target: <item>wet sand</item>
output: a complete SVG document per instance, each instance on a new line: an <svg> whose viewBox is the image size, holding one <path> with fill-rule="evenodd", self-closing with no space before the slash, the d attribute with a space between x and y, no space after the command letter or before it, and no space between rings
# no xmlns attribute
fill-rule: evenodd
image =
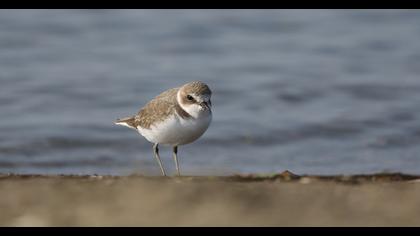
<svg viewBox="0 0 420 236"><path fill-rule="evenodd" d="M397 173L385 173L369 175L337 176L298 176L288 172L275 175L244 175L217 177L148 177L139 175L125 176L76 176L12 175L6 174L0 175L0 226L420 226L420 176L405 175Z"/></svg>

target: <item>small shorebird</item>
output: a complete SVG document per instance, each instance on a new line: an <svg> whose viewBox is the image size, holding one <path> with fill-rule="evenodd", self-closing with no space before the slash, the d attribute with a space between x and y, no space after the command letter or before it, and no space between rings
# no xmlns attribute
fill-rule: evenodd
<svg viewBox="0 0 420 236"><path fill-rule="evenodd" d="M160 159L158 146L159 144L172 146L174 159L178 176L180 176L180 170L177 156L178 146L190 143L198 139L206 131L210 124L212 119L211 102L211 91L205 83L199 81L195 81L186 84L180 87L170 89L165 91L150 101L134 116L118 119L114 124L125 126L135 130L153 144L154 155L160 167L163 176L167 175Z"/></svg>

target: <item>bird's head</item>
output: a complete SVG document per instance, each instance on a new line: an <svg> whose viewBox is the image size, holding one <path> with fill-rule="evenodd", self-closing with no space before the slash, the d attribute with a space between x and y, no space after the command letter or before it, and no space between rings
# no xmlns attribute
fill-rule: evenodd
<svg viewBox="0 0 420 236"><path fill-rule="evenodd" d="M187 112L194 117L196 117L203 113L211 112L211 91L209 87L204 83L199 81L195 81L186 84L181 87L178 92L177 97L179 103L182 108Z"/></svg>

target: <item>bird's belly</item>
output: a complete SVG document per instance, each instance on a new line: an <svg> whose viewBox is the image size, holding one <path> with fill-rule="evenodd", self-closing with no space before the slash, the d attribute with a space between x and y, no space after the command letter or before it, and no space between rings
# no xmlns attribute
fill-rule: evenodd
<svg viewBox="0 0 420 236"><path fill-rule="evenodd" d="M162 144L173 145L181 145L190 143L202 136L209 126L212 118L210 113L208 116L201 117L196 119L187 119L185 120L174 115L164 121L150 127L150 129L144 129L138 126L139 133L146 138L149 142Z"/></svg>

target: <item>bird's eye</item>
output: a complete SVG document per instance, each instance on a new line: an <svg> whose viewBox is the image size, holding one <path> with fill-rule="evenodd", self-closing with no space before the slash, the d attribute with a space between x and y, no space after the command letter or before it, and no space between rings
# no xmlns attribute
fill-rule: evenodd
<svg viewBox="0 0 420 236"><path fill-rule="evenodd" d="M187 99L190 101L194 100L194 99L191 95L187 95Z"/></svg>

